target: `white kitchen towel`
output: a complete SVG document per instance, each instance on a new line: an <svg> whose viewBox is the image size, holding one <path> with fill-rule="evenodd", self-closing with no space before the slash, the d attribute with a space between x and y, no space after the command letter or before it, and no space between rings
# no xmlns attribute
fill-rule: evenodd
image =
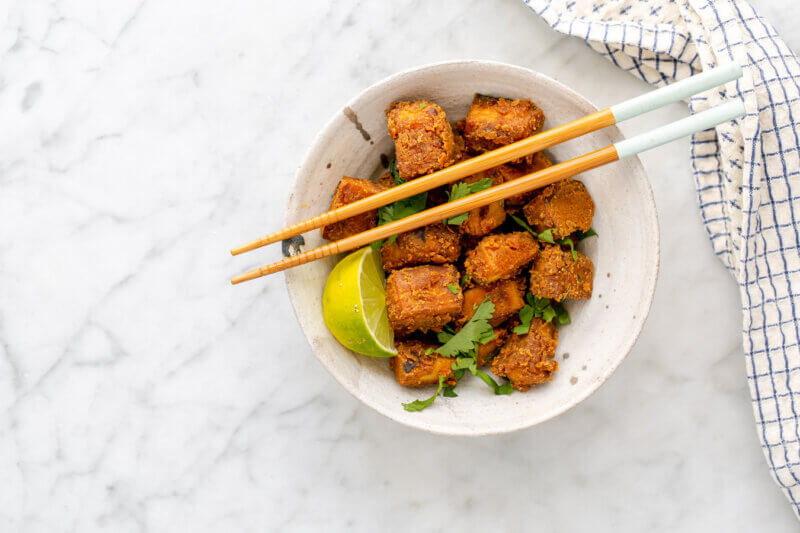
<svg viewBox="0 0 800 533"><path fill-rule="evenodd" d="M800 357L798 316L800 308L800 63L771 25L743 0L525 0L526 4L557 31L581 38L619 67L658 87L734 59L745 68L743 79L692 98L688 106L695 113L733 97L743 97L749 114L742 119L693 136L690 155L702 216L714 250L740 284L743 309L743 340L747 371L758 433L773 476L800 515ZM787 10L800 7L787 2Z"/></svg>

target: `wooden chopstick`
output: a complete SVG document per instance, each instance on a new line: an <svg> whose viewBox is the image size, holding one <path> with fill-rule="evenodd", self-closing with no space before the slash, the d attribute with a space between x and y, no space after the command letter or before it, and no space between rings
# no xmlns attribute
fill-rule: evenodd
<svg viewBox="0 0 800 533"><path fill-rule="evenodd" d="M741 66L732 63L723 65L601 110L563 125L545 131L504 147L486 153L438 171L292 225L232 249L231 254L236 255L373 210L401 199L409 197L539 151L642 114L735 79L742 75Z"/></svg>
<svg viewBox="0 0 800 533"><path fill-rule="evenodd" d="M744 104L739 100L734 100L675 122L530 174L455 201L446 203L410 216L284 259L237 276L230 281L234 284L271 274L339 253L355 249L394 235L422 227L491 203L550 184L554 182L641 152L691 134L711 128L745 114Z"/></svg>

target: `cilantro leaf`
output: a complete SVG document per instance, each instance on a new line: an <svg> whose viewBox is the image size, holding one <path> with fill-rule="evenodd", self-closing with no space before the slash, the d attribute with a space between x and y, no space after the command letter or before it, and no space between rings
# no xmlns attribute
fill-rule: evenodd
<svg viewBox="0 0 800 533"><path fill-rule="evenodd" d="M456 333L443 341L446 337L440 333L438 334L439 341L444 343L436 352L446 357L455 357L461 354L469 353L476 348L478 343L483 344L494 338L493 328L488 321L492 318L495 308L494 304L487 297L480 305L467 323Z"/></svg>
<svg viewBox="0 0 800 533"><path fill-rule="evenodd" d="M553 232L554 228L550 228L538 234L538 237L541 241L552 244L556 244L556 243L553 237Z"/></svg>
<svg viewBox="0 0 800 533"><path fill-rule="evenodd" d="M569 314L562 304L558 303L553 306L556 313L556 317L561 325L569 324L571 323L571 319Z"/></svg>
<svg viewBox="0 0 800 533"><path fill-rule="evenodd" d="M453 294L458 294L460 289L459 290L459 286L454 284L448 284L447 287Z"/></svg>
<svg viewBox="0 0 800 533"><path fill-rule="evenodd" d="M576 241L579 242L584 239L593 236L598 236L597 232L592 228L591 228L585 232L581 231L580 230L576 232L574 236Z"/></svg>
<svg viewBox="0 0 800 533"><path fill-rule="evenodd" d="M443 391L442 395L445 397L458 397L458 395L454 390L455 386L446 386Z"/></svg>
<svg viewBox="0 0 800 533"><path fill-rule="evenodd" d="M538 235L526 221L516 215L510 214L510 216L515 222L534 236L538 238Z"/></svg>
<svg viewBox="0 0 800 533"><path fill-rule="evenodd" d="M471 279L471 275L469 274L465 274L462 278L460 283L462 287L466 285L470 280Z"/></svg>
<svg viewBox="0 0 800 533"><path fill-rule="evenodd" d="M438 397L444 386L445 377L441 375L439 377L438 386L437 390L434 395L426 399L422 400L415 400L411 402L402 404L405 410L412 412L420 411L432 404L437 397Z"/></svg>
<svg viewBox="0 0 800 533"><path fill-rule="evenodd" d="M429 347L424 352L425 355L431 355L433 353L434 349L435 348Z"/></svg>
<svg viewBox="0 0 800 533"><path fill-rule="evenodd" d="M424 103L420 103L419 106L420 109L424 109L425 108L427 104L423 102Z"/></svg>
<svg viewBox="0 0 800 533"><path fill-rule="evenodd" d="M437 333L437 338L440 343L445 344L454 336L453 334L445 331L444 331Z"/></svg>
<svg viewBox="0 0 800 533"><path fill-rule="evenodd" d="M512 391L511 384L507 383L503 385L498 385L496 381L490 376L486 373L480 370L476 369L470 372L479 378L491 388L493 389L496 395L501 395L510 394Z"/></svg>
<svg viewBox="0 0 800 533"><path fill-rule="evenodd" d="M525 305L519 312L519 316L521 323L513 328L513 332L519 335L523 335L529 333L531 321L534 315L534 308L530 305Z"/></svg>
<svg viewBox="0 0 800 533"><path fill-rule="evenodd" d="M556 312L551 305L548 305L542 312L541 318L546 322L551 322L553 318L557 316Z"/></svg>
<svg viewBox="0 0 800 533"><path fill-rule="evenodd" d="M399 185L406 182L404 179L400 178L397 168L397 161L396 157L391 160L389 167L389 171L392 176L394 180L396 185Z"/></svg>
<svg viewBox="0 0 800 533"><path fill-rule="evenodd" d="M448 200L450 202L457 200L489 188L492 184L491 178L483 178L473 183L468 183L460 182L452 186L451 191L447 192ZM444 220L446 223L452 225L460 225L468 219L468 213L462 213Z"/></svg>

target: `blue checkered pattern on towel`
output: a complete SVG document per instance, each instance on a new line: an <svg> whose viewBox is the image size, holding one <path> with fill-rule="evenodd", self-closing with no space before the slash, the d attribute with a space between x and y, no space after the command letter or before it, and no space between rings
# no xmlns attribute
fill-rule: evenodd
<svg viewBox="0 0 800 533"><path fill-rule="evenodd" d="M757 430L772 473L800 517L800 356L798 315L800 311L800 72L800 62L772 28L748 3L738 0L653 0L524 0L527 5L559 32L579 37L619 67L658 87L732 59L742 64L746 73L741 80L690 99L691 112L703 110L733 96L742 96L749 112L744 119L693 136L690 155L702 216L714 250L740 284L743 309L743 341Z"/></svg>

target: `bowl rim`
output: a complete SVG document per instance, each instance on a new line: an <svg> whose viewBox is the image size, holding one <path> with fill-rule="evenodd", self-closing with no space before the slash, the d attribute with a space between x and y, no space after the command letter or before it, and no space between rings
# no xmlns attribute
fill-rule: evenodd
<svg viewBox="0 0 800 533"><path fill-rule="evenodd" d="M364 404L388 418L405 426L435 434L451 436L470 436L474 437L504 434L532 427L557 417L574 407L596 392L610 377L627 357L640 336L651 309L660 268L660 230L657 210L650 180L638 156L631 156L628 160L645 178L645 202L648 208L646 235L652 236L653 243L652 250L654 267L646 283L647 290L642 299L636 315L638 323L635 332L621 350L623 354L606 368L591 386L562 404L538 417L532 417L522 422L484 430L470 427L446 428L431 427L400 415L406 411L388 410L351 390L324 359L319 356L299 312L292 285L292 280L285 275L284 279L294 314L312 351L317 359L334 379L350 394ZM474 67L485 66L496 69L503 69L538 78L545 83L553 85L588 110L587 114L599 110L595 104L568 86L546 75L528 68L497 61L477 59L458 59L420 65L397 72L370 85L352 98L331 116L314 138L303 156L302 162L295 173L284 214L284 225L289 225L291 214L291 201L296 191L300 177L306 173L314 152L319 149L324 139L332 135L344 109L356 106L358 102L379 90L385 85L412 74L453 66ZM604 129L615 131L618 136L623 137L616 124Z"/></svg>

